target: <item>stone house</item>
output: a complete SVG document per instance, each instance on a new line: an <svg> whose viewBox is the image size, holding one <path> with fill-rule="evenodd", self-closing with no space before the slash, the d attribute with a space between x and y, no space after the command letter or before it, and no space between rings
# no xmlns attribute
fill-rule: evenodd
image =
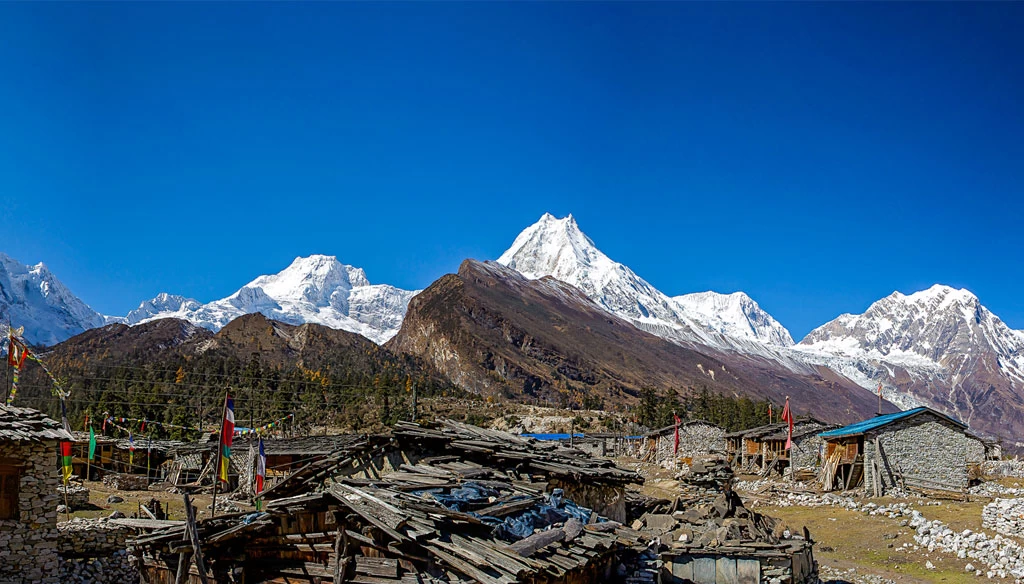
<svg viewBox="0 0 1024 584"><path fill-rule="evenodd" d="M687 420L679 424L679 444L678 453L675 452L675 425L670 425L646 434L638 457L647 462L660 465L673 465L677 460L689 465L694 458L704 457L714 452L725 452L725 430L721 427L703 420Z"/></svg>
<svg viewBox="0 0 1024 584"><path fill-rule="evenodd" d="M757 427L725 434L727 456L734 466L751 469L755 468L763 470L768 465L775 465L787 460L785 449L788 423L778 422ZM803 440L808 432L816 434L830 427L826 423L811 417L795 420L793 433L795 442L798 436ZM800 447L801 465L806 464L804 460L817 457L817 452L810 452L810 442L806 448Z"/></svg>
<svg viewBox="0 0 1024 584"><path fill-rule="evenodd" d="M787 441L788 429L785 425L780 429L761 438L762 454L762 470L771 463L780 474L786 475L799 471L813 471L821 466L824 456L824 440L820 435L822 431L837 428L837 425L829 425L813 419L799 421L795 423L792 438L792 445L787 453L785 446Z"/></svg>
<svg viewBox="0 0 1024 584"><path fill-rule="evenodd" d="M829 474L825 483L850 488L863 484L871 492L878 491L880 495L896 485L926 491L964 492L968 485L968 458L980 456L975 451L980 448L983 456L984 449L979 440L968 435L967 426L958 420L926 407L919 408L878 416L841 428L824 432L820 435L826 442L824 473Z"/></svg>
<svg viewBox="0 0 1024 584"><path fill-rule="evenodd" d="M57 460L58 442L72 438L58 423L35 410L0 405L0 551L0 583L58 583L59 558L58 553L57 508L59 502L58 487L61 482Z"/></svg>

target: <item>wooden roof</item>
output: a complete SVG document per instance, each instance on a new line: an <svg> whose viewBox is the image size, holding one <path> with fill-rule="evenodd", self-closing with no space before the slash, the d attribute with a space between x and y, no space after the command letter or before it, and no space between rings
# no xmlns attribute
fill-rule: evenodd
<svg viewBox="0 0 1024 584"><path fill-rule="evenodd" d="M32 409L0 405L0 440L25 441L70 440L72 436L60 427L59 423L49 418L39 411Z"/></svg>

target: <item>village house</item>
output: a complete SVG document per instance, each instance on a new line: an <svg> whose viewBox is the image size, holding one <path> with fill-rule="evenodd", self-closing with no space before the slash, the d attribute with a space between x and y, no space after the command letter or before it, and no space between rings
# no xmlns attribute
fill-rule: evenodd
<svg viewBox="0 0 1024 584"><path fill-rule="evenodd" d="M880 495L897 486L923 491L965 492L968 485L968 461L983 455L984 447L977 438L969 436L966 424L927 407L919 407L910 410L878 416L841 428L823 432L820 436L826 441L825 462L822 471L823 486L828 490L836 488L852 488L863 484L870 492Z"/></svg>
<svg viewBox="0 0 1024 584"><path fill-rule="evenodd" d="M781 471L789 466L785 448L788 424L784 422L779 422L725 434L726 452L732 464L740 468L763 471L769 468ZM830 426L825 422L809 417L795 420L793 433L795 445L798 436L802 443L809 433L816 435ZM795 449L793 454L799 457L796 468L813 468L817 457L817 451L810 451L817 446L812 442L808 442Z"/></svg>
<svg viewBox="0 0 1024 584"><path fill-rule="evenodd" d="M715 452L724 452L726 447L725 430L719 426L703 420L688 420L680 423L678 453L675 444L676 428L675 424L647 433L643 439L643 445L636 457L645 462L674 468L678 463L689 465L696 458L703 457Z"/></svg>
<svg viewBox="0 0 1024 584"><path fill-rule="evenodd" d="M57 582L59 565L57 521L58 489L60 482L59 468L57 464L58 442L72 438L58 423L35 410L0 405L0 550L4 550L0 562L0 583L44 583Z"/></svg>

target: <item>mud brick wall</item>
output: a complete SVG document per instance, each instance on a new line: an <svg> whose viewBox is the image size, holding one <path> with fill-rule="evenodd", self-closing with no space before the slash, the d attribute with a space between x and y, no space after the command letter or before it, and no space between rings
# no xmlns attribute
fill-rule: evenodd
<svg viewBox="0 0 1024 584"><path fill-rule="evenodd" d="M0 460L15 461L22 466L19 484L19 519L0 520L0 582L15 584L41 582L45 584L58 582L57 521L59 470L56 462L57 442L52 440L39 442L7 441L0 442Z"/></svg>

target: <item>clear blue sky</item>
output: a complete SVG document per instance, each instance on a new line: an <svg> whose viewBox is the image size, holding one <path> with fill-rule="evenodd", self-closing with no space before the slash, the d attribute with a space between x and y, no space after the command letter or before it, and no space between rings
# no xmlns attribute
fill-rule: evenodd
<svg viewBox="0 0 1024 584"><path fill-rule="evenodd" d="M601 249L668 293L746 290L799 338L815 326L897 290L909 293L939 282L970 289L1014 328L1024 328L1024 249L1020 233L1024 209L1024 3L438 3L146 3L0 3L0 213L3 251L25 263L46 262L73 291L101 312L120 315L163 290L208 301L228 295L257 275L281 270L296 256L322 252L366 269L370 280L414 289L456 269L463 258L495 259L541 213L573 214Z"/></svg>

